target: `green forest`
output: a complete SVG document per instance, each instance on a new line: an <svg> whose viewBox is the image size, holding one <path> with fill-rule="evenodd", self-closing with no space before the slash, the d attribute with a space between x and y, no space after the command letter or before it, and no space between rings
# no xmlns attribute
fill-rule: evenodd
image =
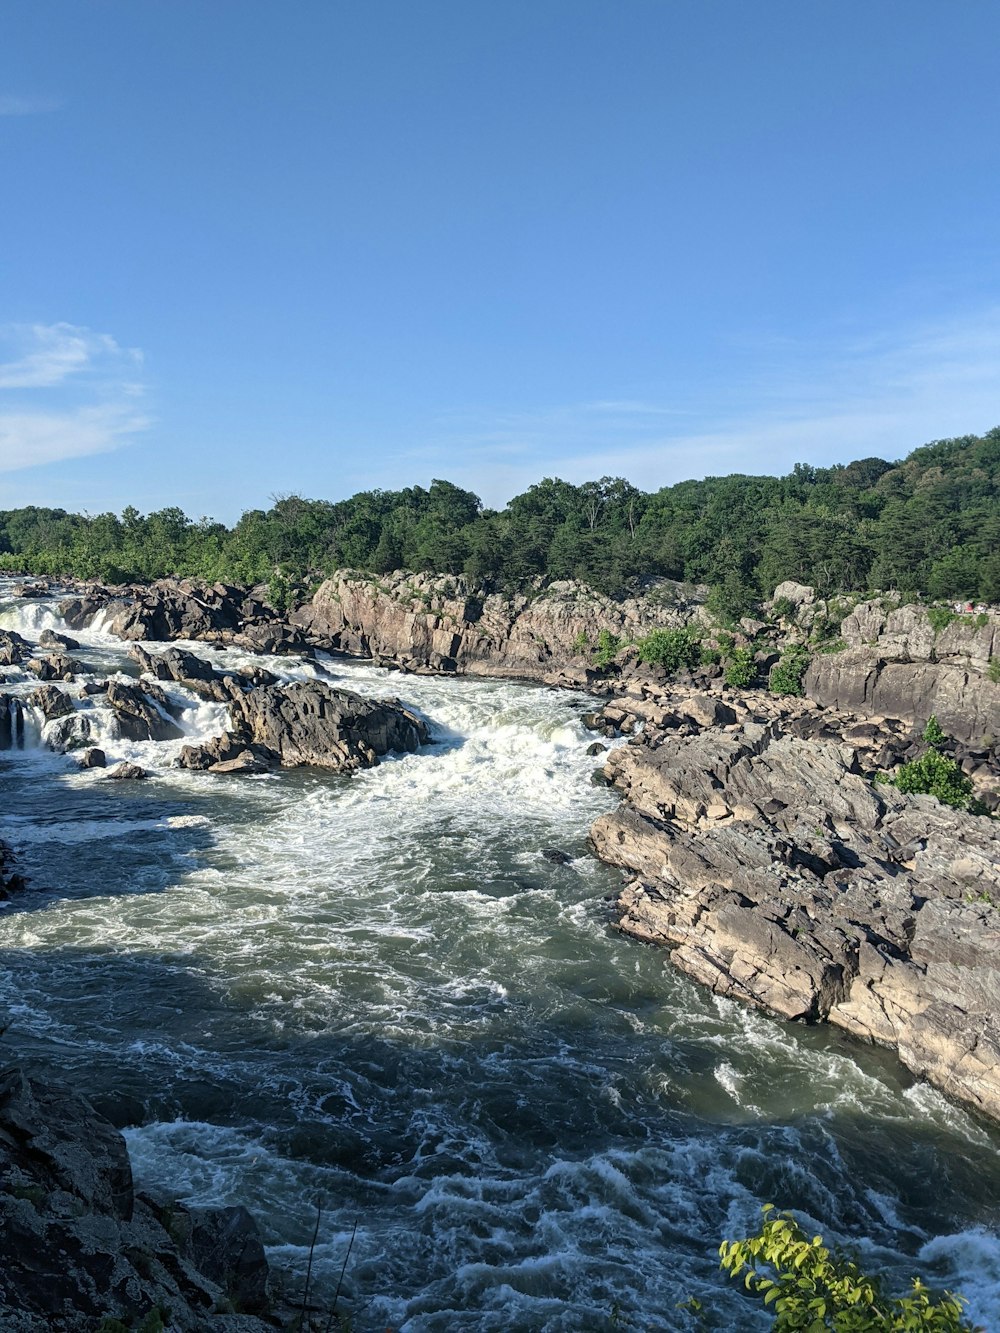
<svg viewBox="0 0 1000 1333"><path fill-rule="evenodd" d="M340 566L379 574L399 568L465 575L486 587L516 589L537 576L580 579L609 594L620 595L637 579L651 574L712 585L718 610L739 614L788 577L817 586L821 592L895 590L907 595L1000 601L1000 432L1000 426L984 434L928 443L894 464L875 457L823 468L800 464L783 477L738 475L686 481L646 494L622 478L606 477L579 485L548 477L512 499L502 511L485 510L476 494L441 480L396 491L372 490L336 502L292 496L276 498L270 508L246 511L232 529L208 518L193 521L177 508L91 515L34 507L0 511L0 567L38 575L69 574L115 582L179 575L242 583L270 582L280 588L313 581Z"/></svg>

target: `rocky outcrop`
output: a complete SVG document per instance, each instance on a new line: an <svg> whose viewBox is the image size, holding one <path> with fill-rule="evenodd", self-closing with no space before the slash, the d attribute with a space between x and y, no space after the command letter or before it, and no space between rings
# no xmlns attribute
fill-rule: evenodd
<svg viewBox="0 0 1000 1333"><path fill-rule="evenodd" d="M79 596L65 599L59 605L59 612L72 630L90 627L101 612L103 627L123 640L198 640L236 646L251 652L284 653L308 650L300 629L287 623L266 600L266 590L218 583L210 584L188 579L166 579L143 585L136 584L117 589L96 587Z"/></svg>
<svg viewBox="0 0 1000 1333"><path fill-rule="evenodd" d="M0 666L14 666L19 664L30 655L30 646L17 631L0 630Z"/></svg>
<svg viewBox="0 0 1000 1333"><path fill-rule="evenodd" d="M196 655L177 648L171 648L162 653L154 654L135 644L129 651L129 655L139 666L141 671L158 679L178 682L202 697L221 702L228 702L237 694L248 688L259 685L276 685L279 678L265 669L255 666L246 666L231 674L224 674L215 670L211 663Z"/></svg>
<svg viewBox="0 0 1000 1333"><path fill-rule="evenodd" d="M108 683L107 702L114 711L120 735L128 740L139 741L152 740L156 741L177 739L183 735L182 731L168 715L169 703L163 691L153 684L127 684L113 680Z"/></svg>
<svg viewBox="0 0 1000 1333"><path fill-rule="evenodd" d="M453 671L471 674L547 679L574 662L577 666L576 681L587 683L588 654L603 630L625 639L646 633L652 628L685 624L698 616L707 590L662 579L651 580L641 596L617 601L577 582L536 582L522 595L485 594L462 578L398 572L377 579L352 571L339 571L320 586L312 601L294 616L317 644L352 654L383 659L411 670Z"/></svg>
<svg viewBox="0 0 1000 1333"><path fill-rule="evenodd" d="M1000 685L967 663L885 660L874 647L857 647L835 654L817 654L812 660L803 681L807 696L824 707L898 718L922 726L934 714L945 732L962 740L990 745L1000 739Z"/></svg>
<svg viewBox="0 0 1000 1333"><path fill-rule="evenodd" d="M265 767L314 766L344 773L376 765L379 756L391 752L412 752L429 740L425 724L396 700L371 700L315 680L286 685L260 686L233 696L230 707L232 726L227 734L203 747L184 746L180 759L181 766L218 772L253 772Z"/></svg>
<svg viewBox="0 0 1000 1333"><path fill-rule="evenodd" d="M32 657L23 662L24 670L37 676L39 680L46 682L55 680L68 681L74 680L77 673L82 669L78 663L61 652L56 652L44 657Z"/></svg>
<svg viewBox="0 0 1000 1333"><path fill-rule="evenodd" d="M17 1333L91 1333L104 1320L116 1320L135 1328L157 1310L170 1328L187 1333L231 1327L223 1312L236 1306L245 1312L238 1327L245 1333L275 1327L261 1316L268 1311L267 1264L254 1221L244 1209L198 1210L161 1203L135 1191L126 1146L122 1136L85 1101L68 1090L28 1079L19 1068L0 1071L0 1326Z"/></svg>
<svg viewBox="0 0 1000 1333"><path fill-rule="evenodd" d="M66 692L53 685L47 684L40 687L31 694L29 702L42 713L46 721L51 721L72 714L74 710L72 700Z"/></svg>
<svg viewBox="0 0 1000 1333"><path fill-rule="evenodd" d="M877 754L894 745L901 754L914 744L898 723L879 725L822 712L808 701L747 696L636 700L645 724L641 734L609 755L603 773L624 795L624 805L594 824L591 837L599 857L633 874L619 901L623 931L670 948L673 964L714 991L793 1019L830 1022L863 1039L894 1047L910 1070L990 1116L1000 1117L1000 834L996 821L950 809L928 796L909 796L870 781Z"/></svg>
<svg viewBox="0 0 1000 1333"><path fill-rule="evenodd" d="M838 638L825 646L840 650L817 652L803 680L806 694L824 707L877 716L895 717L922 727L933 714L949 734L968 742L991 744L1000 737L1000 683L989 678L990 663L1000 660L1000 616L995 610L967 613L916 604L897 605L898 599L888 597L859 601L851 608L840 599L820 599L812 588L787 581L775 590L774 602L793 609L785 624L792 631L811 632L819 621L839 620Z"/></svg>

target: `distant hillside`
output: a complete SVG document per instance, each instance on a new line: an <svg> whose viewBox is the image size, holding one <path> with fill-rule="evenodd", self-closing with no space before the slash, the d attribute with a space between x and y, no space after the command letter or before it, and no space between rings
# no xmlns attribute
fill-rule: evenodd
<svg viewBox="0 0 1000 1333"><path fill-rule="evenodd" d="M652 574L712 584L717 610L739 612L789 577L815 586L823 593L841 590L896 589L907 594L1000 601L1000 426L986 434L930 443L894 464L874 457L824 469L800 464L786 477L736 475L684 482L645 494L620 477L574 485L548 477L514 498L502 512L484 510L478 497L445 481L394 491L368 491L336 503L291 496L278 500L270 510L248 510L232 529L210 520L192 521L173 507L143 516L136 509L93 517L34 507L0 512L0 565L36 574L71 574L113 581L177 574L248 583L268 581L280 599L292 584L344 566L380 573L400 568L458 574L495 587L520 587L535 576L576 577L614 595L636 579Z"/></svg>

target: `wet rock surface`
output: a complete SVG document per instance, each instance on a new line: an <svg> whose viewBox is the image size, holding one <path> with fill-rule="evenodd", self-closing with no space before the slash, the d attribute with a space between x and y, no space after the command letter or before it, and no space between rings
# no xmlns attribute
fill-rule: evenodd
<svg viewBox="0 0 1000 1333"><path fill-rule="evenodd" d="M880 758L919 752L919 740L899 720L870 721L819 709L808 700L780 699L758 692L692 695L691 687L640 686L632 681L633 694L616 699L600 715L614 723L628 711L643 721L642 733L610 754L603 772L626 798L618 810L595 821L591 836L597 855L633 875L619 898L620 927L637 938L669 947L673 964L714 991L797 1020L830 1022L862 1039L894 1047L908 1069L993 1118L1000 1116L1000 830L995 820L954 810L929 796L906 795L871 780ZM1000 767L986 761L982 781L1000 786Z"/></svg>
<svg viewBox="0 0 1000 1333"><path fill-rule="evenodd" d="M0 1071L0 1279L0 1327L26 1333L90 1333L105 1319L116 1319L133 1328L158 1310L165 1326L188 1333L230 1327L225 1310L242 1309L240 1327L248 1333L275 1327L261 1317L268 1309L267 1264L254 1221L244 1209L192 1210L135 1193L126 1145L121 1135L84 1100L65 1088L28 1079L18 1067Z"/></svg>
<svg viewBox="0 0 1000 1333"><path fill-rule="evenodd" d="M120 733L125 738L136 741L152 740L157 741L177 739L184 733L169 716L169 702L162 690L151 684L127 684L113 680L108 682L107 701L115 713Z"/></svg>

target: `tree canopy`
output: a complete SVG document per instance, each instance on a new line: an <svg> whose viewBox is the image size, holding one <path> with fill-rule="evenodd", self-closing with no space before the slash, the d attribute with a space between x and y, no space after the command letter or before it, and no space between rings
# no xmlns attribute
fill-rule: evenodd
<svg viewBox="0 0 1000 1333"><path fill-rule="evenodd" d="M516 589L537 576L580 579L607 593L620 594L638 577L657 575L711 584L719 609L734 615L790 577L816 586L820 592L884 590L941 598L1000 600L1000 426L983 435L934 442L917 449L898 464L872 457L826 468L798 464L786 477L734 475L686 481L646 494L619 476L578 484L545 477L499 511L486 510L476 495L445 480L395 491L371 490L334 502L291 495L274 498L270 508L248 510L231 529L206 517L194 521L173 506L143 516L136 509L92 515L35 507L0 511L0 566L38 574L71 574L117 581L179 575L243 582L314 579L340 566L382 573L398 568L467 575L479 584Z"/></svg>

